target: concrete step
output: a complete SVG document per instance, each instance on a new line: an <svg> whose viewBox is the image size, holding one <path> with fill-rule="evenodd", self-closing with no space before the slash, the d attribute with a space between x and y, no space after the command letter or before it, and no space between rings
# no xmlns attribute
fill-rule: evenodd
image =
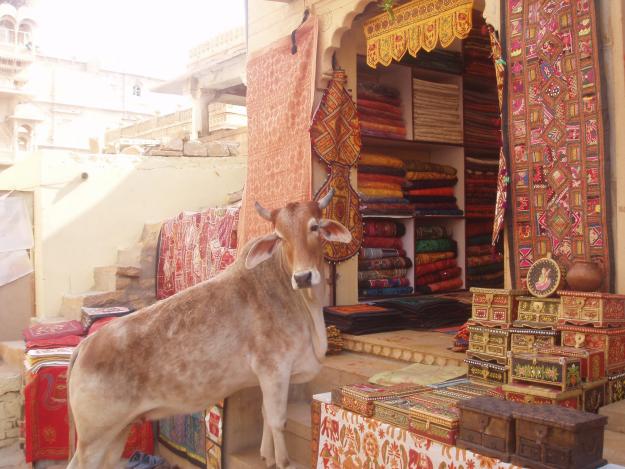
<svg viewBox="0 0 625 469"><path fill-rule="evenodd" d="M258 448L251 448L244 451L227 456L225 467L229 469L266 469L266 465L262 460ZM306 464L301 464L295 461L291 461L291 467L298 469L305 469L310 467L310 463Z"/></svg>
<svg viewBox="0 0 625 469"><path fill-rule="evenodd" d="M0 396L6 393L12 392L13 393L17 393L21 392L22 382L22 370L23 366L21 363L18 365L14 363L8 363L0 360Z"/></svg>
<svg viewBox="0 0 625 469"><path fill-rule="evenodd" d="M32 467L31 465L26 463L23 450L21 448L19 443L14 443L8 446L0 448L0 469L23 469Z"/></svg>
<svg viewBox="0 0 625 469"><path fill-rule="evenodd" d="M115 291L122 290L129 287L132 284L134 279L138 279L141 273L141 268L134 266L125 266L114 265L110 266L102 266L94 268L94 286L93 290L98 291Z"/></svg>
<svg viewBox="0 0 625 469"><path fill-rule="evenodd" d="M90 307L109 306L120 304L124 298L123 292L113 291L95 291L95 290L77 294L67 294L63 296L61 308L61 314L66 320L73 319L79 320L81 315L81 308L84 306Z"/></svg>
<svg viewBox="0 0 625 469"><path fill-rule="evenodd" d="M139 243L124 249L119 249L117 255L117 265L133 266L139 268L141 267L141 255L143 247L143 243L139 242Z"/></svg>
<svg viewBox="0 0 625 469"><path fill-rule="evenodd" d="M306 402L292 402L288 404L287 411L286 440L290 460L306 467L310 466L311 456L311 414L310 403Z"/></svg>
<svg viewBox="0 0 625 469"><path fill-rule="evenodd" d="M606 430L604 436L604 450L603 457L611 464L615 464L625 466L625 433Z"/></svg>
<svg viewBox="0 0 625 469"><path fill-rule="evenodd" d="M21 341L8 341L0 342L0 360L5 368L4 368L7 372L18 371L22 371L25 354L25 342Z"/></svg>
<svg viewBox="0 0 625 469"><path fill-rule="evenodd" d="M619 401L600 408L598 414L603 415L608 417L608 421L606 429L615 432L619 432L625 434L625 401ZM625 453L625 445L623 450Z"/></svg>

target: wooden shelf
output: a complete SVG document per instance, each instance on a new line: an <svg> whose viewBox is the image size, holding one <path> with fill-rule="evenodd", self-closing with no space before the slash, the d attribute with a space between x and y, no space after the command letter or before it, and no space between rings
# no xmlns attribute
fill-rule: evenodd
<svg viewBox="0 0 625 469"><path fill-rule="evenodd" d="M451 148L463 148L465 144L448 143L403 139L387 138L367 136L362 136L363 147L374 147L395 148L409 150L430 150L434 148L438 149Z"/></svg>

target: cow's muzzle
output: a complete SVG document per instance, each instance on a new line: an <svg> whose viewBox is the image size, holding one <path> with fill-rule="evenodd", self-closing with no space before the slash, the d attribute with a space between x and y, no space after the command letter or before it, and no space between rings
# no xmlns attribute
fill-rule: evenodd
<svg viewBox="0 0 625 469"><path fill-rule="evenodd" d="M319 284L320 278L320 273L315 269L310 270L299 271L292 274L292 285L294 289L310 288L311 286Z"/></svg>

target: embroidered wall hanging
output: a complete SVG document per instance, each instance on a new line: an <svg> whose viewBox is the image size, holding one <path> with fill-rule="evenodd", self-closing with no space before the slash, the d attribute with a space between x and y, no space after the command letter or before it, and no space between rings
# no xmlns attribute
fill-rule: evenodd
<svg viewBox="0 0 625 469"><path fill-rule="evenodd" d="M361 143L359 120L356 107L350 95L344 86L348 77L342 69L334 72L313 119L310 132L313 151L329 167L329 177L315 196L316 201L324 196L334 188L334 196L324 211L324 217L338 221L348 228L352 235L352 240L349 244L325 242L324 253L326 260L336 262L347 260L359 252L363 236L362 219L359 207L359 197L350 182L350 168L356 164L360 155Z"/></svg>
<svg viewBox="0 0 625 469"><path fill-rule="evenodd" d="M269 209L281 208L290 202L310 201L312 183L311 179L312 157L309 131L314 95L318 23L317 17L311 15L296 32L297 51L293 53L291 36L284 37L250 56L247 66L247 104L249 152L247 176L243 199L239 237L241 248L250 240L270 232L272 226L257 214L254 205L256 201Z"/></svg>
<svg viewBox="0 0 625 469"><path fill-rule="evenodd" d="M602 290L609 290L611 286L610 244L607 219L606 174L607 160L604 147L604 130L595 4L593 0L564 1L522 0L507 0L505 4L508 96L507 101L508 150L511 179L511 238L512 278L515 286L524 286L527 272L533 262L551 252L560 265L566 268L576 259L591 260L602 263L606 274Z"/></svg>
<svg viewBox="0 0 625 469"><path fill-rule="evenodd" d="M379 63L387 67L393 60L400 61L407 51L414 58L421 49L428 52L434 49L440 41L441 47L448 47L456 38L463 39L467 37L472 27L472 18L473 0L415 0L392 9L392 15L386 12L372 18L364 23L364 32L367 43L367 64L374 69Z"/></svg>

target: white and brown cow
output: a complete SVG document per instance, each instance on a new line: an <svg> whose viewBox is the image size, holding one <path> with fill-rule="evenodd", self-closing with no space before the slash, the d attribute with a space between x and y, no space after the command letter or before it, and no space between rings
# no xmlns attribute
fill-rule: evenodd
<svg viewBox="0 0 625 469"><path fill-rule="evenodd" d="M113 467L119 461L131 424L139 419L155 420L174 415L197 412L244 388L260 385L263 396L264 424L261 453L268 466L290 467L283 431L285 427L289 382L306 382L318 373L327 348L326 332L320 302L323 289L322 239L348 243L352 236L342 224L321 217L321 211L332 197L331 193L319 202L293 203L271 212L257 204L258 213L273 224L273 232L246 245L235 262L222 274L113 322L82 342L75 352L70 365L69 392L70 409L78 438L76 450L68 469Z"/></svg>

